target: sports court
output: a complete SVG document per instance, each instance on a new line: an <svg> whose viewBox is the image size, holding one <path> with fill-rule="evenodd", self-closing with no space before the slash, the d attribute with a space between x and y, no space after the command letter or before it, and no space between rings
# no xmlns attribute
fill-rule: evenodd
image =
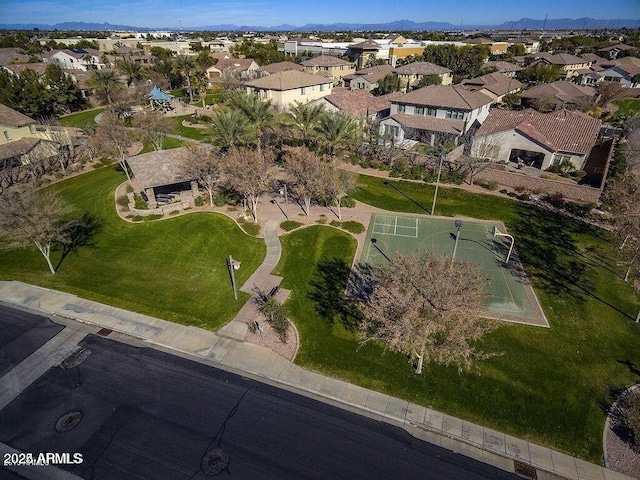
<svg viewBox="0 0 640 480"><path fill-rule="evenodd" d="M488 286L489 298L487 304L487 317L548 327L549 325L515 252L518 248L517 243L507 265L505 263L511 240L506 237L493 235L493 228L496 223L478 220L463 219L455 258L455 262L470 262L476 264L484 275L491 279ZM407 254L427 250L440 255L452 255L455 243L456 227L454 218L438 218L376 213L372 214L360 262L375 265L390 261L396 253ZM499 222L497 226L499 232L506 233L505 227Z"/></svg>

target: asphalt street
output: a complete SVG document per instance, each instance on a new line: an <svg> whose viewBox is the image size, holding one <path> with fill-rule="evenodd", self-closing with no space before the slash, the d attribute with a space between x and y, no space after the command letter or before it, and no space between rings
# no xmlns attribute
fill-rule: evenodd
<svg viewBox="0 0 640 480"><path fill-rule="evenodd" d="M0 305L0 376L5 374L28 356L61 331L64 327L56 324L44 317Z"/></svg>
<svg viewBox="0 0 640 480"><path fill-rule="evenodd" d="M87 359L73 368L53 367L0 412L0 441L24 452L80 452L83 456L83 463L60 467L85 479L206 479L219 472L219 476L246 479L516 479L514 475L416 439L403 430L290 392L150 348L129 345L97 336L89 336L82 344ZM12 338L5 338L3 329L0 333L0 354L20 339L12 329ZM81 420L61 428L60 419L70 412L80 412ZM1 468L0 478L17 478ZM21 335L39 327L37 322Z"/></svg>

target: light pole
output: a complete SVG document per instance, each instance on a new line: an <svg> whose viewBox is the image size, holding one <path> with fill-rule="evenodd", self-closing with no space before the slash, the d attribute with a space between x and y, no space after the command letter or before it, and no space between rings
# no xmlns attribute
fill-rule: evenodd
<svg viewBox="0 0 640 480"><path fill-rule="evenodd" d="M435 209L438 191L439 183L441 175L441 173L442 165L445 154L444 152L441 152L440 157L438 172L437 178L434 195L431 213L433 216L435 213Z"/></svg>
<svg viewBox="0 0 640 480"><path fill-rule="evenodd" d="M463 223L462 220L456 219L455 222L455 226L457 230L456 233L454 247L452 257L451 267L453 267L457 250L460 233L461 228Z"/></svg>
<svg viewBox="0 0 640 480"><path fill-rule="evenodd" d="M234 296L235 300L238 300L237 288L236 283L234 270L240 268L240 262L234 260L230 254L227 260L227 264L231 280Z"/></svg>

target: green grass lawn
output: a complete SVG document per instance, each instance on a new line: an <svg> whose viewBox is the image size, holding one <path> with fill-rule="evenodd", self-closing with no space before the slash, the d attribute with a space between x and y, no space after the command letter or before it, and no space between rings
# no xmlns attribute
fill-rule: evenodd
<svg viewBox="0 0 640 480"><path fill-rule="evenodd" d="M23 281L72 293L94 300L185 324L217 329L230 320L248 298L248 294L240 293L239 301L234 302L225 261L230 254L242 262L242 268L235 273L240 286L262 261L266 252L263 240L251 237L242 232L232 220L222 214L204 213L190 214L160 221L132 224L124 221L117 216L114 205L114 190L126 177L109 166L54 185L79 213L89 213L103 224L90 246L82 247L65 258L55 276L48 273L44 258L34 249L14 250L0 250L0 278ZM60 257L60 252L53 252L54 265Z"/></svg>
<svg viewBox="0 0 640 480"><path fill-rule="evenodd" d="M515 237L516 247L552 328L506 324L483 340L484 350L503 354L478 365L478 372L458 374L456 369L427 365L422 376L415 375L406 358L371 343L358 349L352 306L343 299L344 287L356 247L355 239L343 230L317 225L282 236L283 254L275 273L284 276L283 287L293 290L288 305L302 339L297 364L488 426L599 463L602 455L603 410L608 389L639 382L640 332L633 320L639 305L631 287L622 281L610 237L605 231L508 199L441 187L436 214L502 220ZM118 218L114 210L114 189L125 177L110 166L53 185L82 213L87 212L103 223L92 244L66 256L56 276L49 275L44 259L34 250L0 250L0 278L19 280L73 293L91 299L186 324L217 329L232 317L249 295L240 293L240 300L233 303L224 260L229 254L243 262L237 280L241 285L265 257L264 241L245 235L230 218L212 213L191 214L155 222L127 223ZM394 188L377 178L361 177L353 198L385 209L410 213L423 213L431 207L433 187L421 183L393 182Z"/></svg>
<svg viewBox="0 0 640 480"><path fill-rule="evenodd" d="M81 128L86 126L87 127L96 127L95 117L97 115L105 110L105 107L99 108L88 110L60 117L59 120L60 125L64 126Z"/></svg>
<svg viewBox="0 0 640 480"><path fill-rule="evenodd" d="M440 188L437 214L502 219L516 239L516 247L528 273L532 276L539 299L551 325L551 329L506 323L482 342L486 350L503 354L480 364L477 372L458 374L456 369L429 365L422 376L415 375L404 357L371 344L357 350L358 343L352 329L354 320L342 298L345 279L355 250L354 240L345 233L320 226L295 231L283 237L283 256L275 273L284 276L283 287L293 290L289 305L301 337L301 346L296 362L304 366L536 442L597 463L602 458L602 434L605 416L601 409L606 402L609 389L634 383L640 380L632 370L640 365L640 338L638 326L633 322L638 306L632 288L621 280L610 238L604 231L509 199L469 193L458 189ZM395 211L425 213L420 207L379 179L360 176L360 189L353 196L358 200ZM430 207L434 190L426 184L399 182L393 184L418 203Z"/></svg>
<svg viewBox="0 0 640 480"><path fill-rule="evenodd" d="M626 116L636 114L640 114L640 99L636 98L629 98L613 102L619 109L615 112L614 117Z"/></svg>
<svg viewBox="0 0 640 480"><path fill-rule="evenodd" d="M168 149L177 148L182 146L184 142L178 139L170 137L165 137L163 140L163 149L168 150ZM138 154L148 153L154 150L152 144L145 144L142 150Z"/></svg>
<svg viewBox="0 0 640 480"><path fill-rule="evenodd" d="M196 128L190 127L186 127L182 125L182 121L189 118L190 120L191 116L187 115L185 116L174 117L175 122L175 128L171 133L179 135L196 140L201 141L204 139L204 134L203 129Z"/></svg>

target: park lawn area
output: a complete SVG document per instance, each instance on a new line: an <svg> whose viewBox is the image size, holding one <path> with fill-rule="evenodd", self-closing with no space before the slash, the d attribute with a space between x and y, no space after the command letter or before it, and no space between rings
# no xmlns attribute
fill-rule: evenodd
<svg viewBox="0 0 640 480"><path fill-rule="evenodd" d="M82 128L83 127L96 127L95 117L104 111L106 107L101 107L97 108L63 116L59 117L59 122L62 126Z"/></svg>
<svg viewBox="0 0 640 480"><path fill-rule="evenodd" d="M614 117L628 116L636 114L640 114L640 99L636 98L629 98L613 102L618 108L614 115Z"/></svg>
<svg viewBox="0 0 640 480"><path fill-rule="evenodd" d="M182 146L184 142L181 140L171 137L165 137L163 140L163 149L166 150L174 148L177 148ZM148 153L154 151L153 146L147 143L148 144L144 144L143 149L137 154L141 154Z"/></svg>
<svg viewBox="0 0 640 480"><path fill-rule="evenodd" d="M4 280L18 280L75 294L93 300L184 324L216 330L232 319L250 295L239 291L239 301L234 301L225 261L229 254L242 262L242 268L236 272L238 284L242 285L263 260L266 252L263 240L245 235L233 220L221 214L207 213L194 213L158 221L134 223L124 222L115 212L114 191L125 179L123 172L116 172L113 167L104 167L94 171L53 185L76 210L78 214L87 213L98 219L102 225L90 245L81 247L64 258L56 276L49 274L44 258L34 249L0 250L0 277ZM53 252L54 264L60 259L60 252Z"/></svg>
<svg viewBox="0 0 640 480"><path fill-rule="evenodd" d="M173 117L175 121L175 127L171 133L185 137L195 140L200 141L204 140L204 134L203 129L196 128L190 127L186 127L182 125L182 121L191 119L190 115L183 116Z"/></svg>
<svg viewBox="0 0 640 480"><path fill-rule="evenodd" d="M438 215L455 215L502 220L515 237L516 248L533 283L551 328L506 323L483 340L482 345L486 351L501 354L478 364L478 372L458 373L457 368L428 365L422 376L415 375L405 356L384 350L380 345L368 344L358 350L358 341L353 328L356 322L342 296L345 283L355 250L355 240L347 234L328 227L316 226L295 231L282 237L283 255L275 273L284 277L283 287L293 290L288 305L301 337L297 364L423 405L598 463L602 460L602 435L609 390L638 382L638 376L632 372L640 363L640 331L634 320L639 304L631 286L622 281L610 237L603 230L522 203L496 196L473 194L459 189L440 187L437 210ZM412 201L430 208L434 188L420 183L394 182L395 186L414 200L407 199L380 179L361 176L358 190L352 196L358 200L398 212L426 213Z"/></svg>

